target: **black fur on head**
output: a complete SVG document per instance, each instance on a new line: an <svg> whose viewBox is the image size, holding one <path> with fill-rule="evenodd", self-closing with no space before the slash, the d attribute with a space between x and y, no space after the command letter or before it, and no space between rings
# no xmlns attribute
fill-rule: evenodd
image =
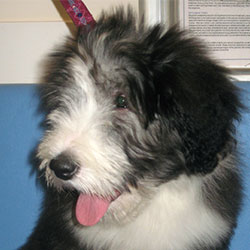
<svg viewBox="0 0 250 250"><path fill-rule="evenodd" d="M183 146L182 150L185 156L187 171L191 173L201 173L205 174L211 172L217 165L219 155L223 156L224 150L232 139L233 128L233 120L238 118L238 108L240 105L237 95L237 90L231 83L227 76L228 72L225 68L219 66L209 59L203 47L200 42L192 38L188 38L186 32L181 32L173 28L164 34L151 37L151 42L154 44L151 56L151 66L153 69L153 79L156 90L158 94L158 106L156 112L170 118L170 125L176 128L183 141Z"/></svg>

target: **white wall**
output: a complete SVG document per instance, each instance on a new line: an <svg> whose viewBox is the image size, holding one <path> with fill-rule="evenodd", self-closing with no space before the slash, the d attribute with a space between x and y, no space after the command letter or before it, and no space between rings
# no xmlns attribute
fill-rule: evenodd
<svg viewBox="0 0 250 250"><path fill-rule="evenodd" d="M69 28L65 23L71 22L58 0L0 0L0 83L35 83L39 82L39 68L42 60L45 56L54 46L56 44L63 40L65 36L70 34ZM111 8L111 6L124 5L131 4L138 12L138 0L84 0L84 2L94 17L96 19L102 10Z"/></svg>

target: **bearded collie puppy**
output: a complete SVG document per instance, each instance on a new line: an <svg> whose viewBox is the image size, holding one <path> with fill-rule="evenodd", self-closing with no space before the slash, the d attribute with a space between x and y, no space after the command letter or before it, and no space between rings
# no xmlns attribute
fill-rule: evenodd
<svg viewBox="0 0 250 250"><path fill-rule="evenodd" d="M33 232L21 250L229 250L230 239L234 231L241 202L241 184L237 158L234 121L239 119L239 111L241 104L238 98L238 91L229 80L227 70L208 57L205 47L188 33L180 30L176 27L167 30L160 24L148 27L142 22L138 21L131 10L117 9L111 13L102 15L93 29L81 28L76 37L69 39L50 56L45 75L45 83L41 87L41 104L47 113L47 125L45 133L37 151L37 156L40 162L39 170L44 174L48 186L41 216Z"/></svg>

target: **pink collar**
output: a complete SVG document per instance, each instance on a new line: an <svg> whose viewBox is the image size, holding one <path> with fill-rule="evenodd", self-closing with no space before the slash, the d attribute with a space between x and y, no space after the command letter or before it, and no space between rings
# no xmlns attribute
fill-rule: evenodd
<svg viewBox="0 0 250 250"><path fill-rule="evenodd" d="M92 27L95 25L95 21L91 14L85 5L81 0L60 0L61 4L62 4L74 23L77 27L86 25Z"/></svg>

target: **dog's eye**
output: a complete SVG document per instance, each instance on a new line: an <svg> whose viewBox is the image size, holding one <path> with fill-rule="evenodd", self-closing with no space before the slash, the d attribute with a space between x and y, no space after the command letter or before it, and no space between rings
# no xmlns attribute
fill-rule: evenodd
<svg viewBox="0 0 250 250"><path fill-rule="evenodd" d="M121 108L124 109L128 108L128 105L126 97L123 95L118 95L116 98L115 103L117 108Z"/></svg>

